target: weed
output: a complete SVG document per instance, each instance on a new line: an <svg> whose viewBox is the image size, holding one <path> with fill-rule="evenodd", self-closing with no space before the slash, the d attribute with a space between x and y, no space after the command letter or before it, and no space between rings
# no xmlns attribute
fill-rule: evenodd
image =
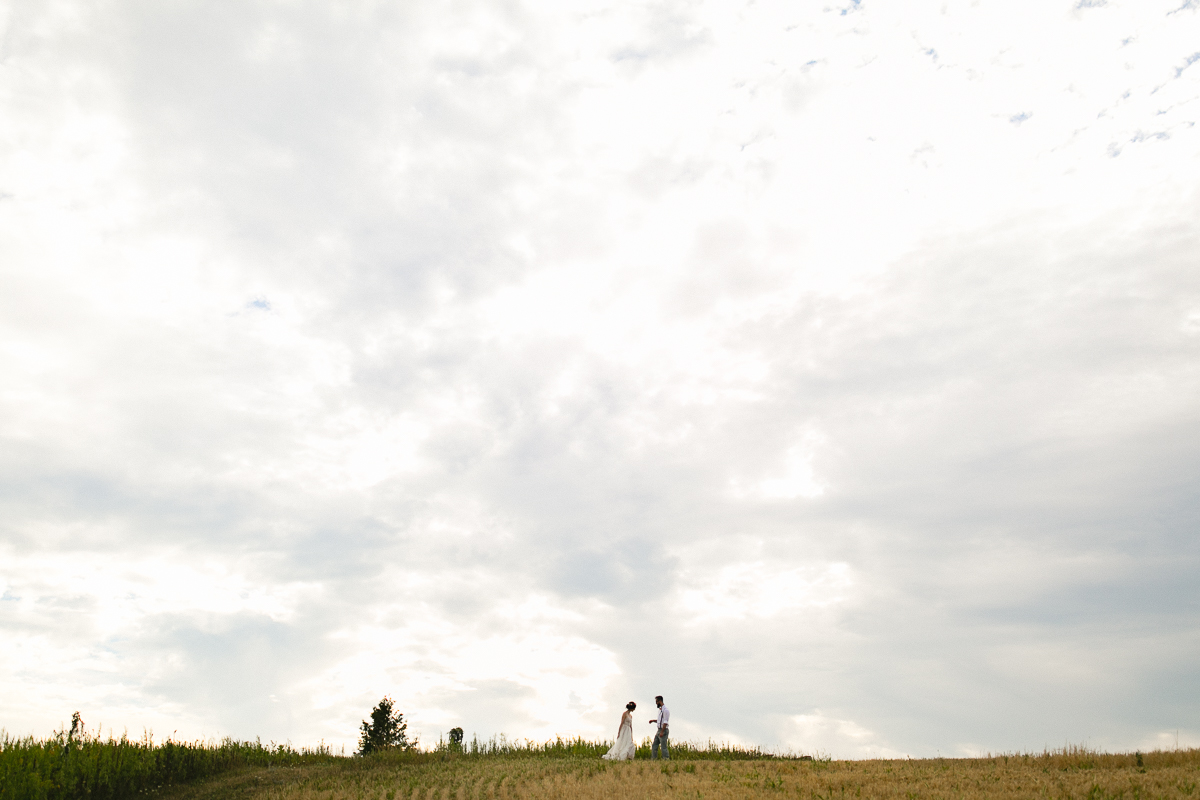
<svg viewBox="0 0 1200 800"><path fill-rule="evenodd" d="M0 733L0 799L57 800L61 798L87 797L96 800L124 798L173 784L187 782L240 767L273 767L328 762L334 757L326 746L298 751L286 745L239 742L227 738L219 742L177 742L169 739L157 746L148 732L138 741L131 740L124 734L118 739L88 733L77 711L68 731L60 730L48 739L14 738Z"/></svg>

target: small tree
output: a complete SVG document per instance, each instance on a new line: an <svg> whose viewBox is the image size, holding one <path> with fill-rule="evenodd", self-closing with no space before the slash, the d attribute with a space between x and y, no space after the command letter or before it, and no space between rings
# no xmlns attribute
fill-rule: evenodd
<svg viewBox="0 0 1200 800"><path fill-rule="evenodd" d="M449 732L449 741L450 749L457 751L461 750L464 733L463 729L460 727L454 727Z"/></svg>
<svg viewBox="0 0 1200 800"><path fill-rule="evenodd" d="M409 743L406 733L407 726L401 712L393 711L393 700L386 695L371 712L371 721L362 721L359 755L367 755L371 753L392 748L409 749L416 746L416 741Z"/></svg>

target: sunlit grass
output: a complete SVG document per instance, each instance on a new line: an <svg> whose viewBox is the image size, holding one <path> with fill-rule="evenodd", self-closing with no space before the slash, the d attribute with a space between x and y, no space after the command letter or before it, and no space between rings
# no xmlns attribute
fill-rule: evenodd
<svg viewBox="0 0 1200 800"><path fill-rule="evenodd" d="M1139 800L1143 798L1200 798L1200 750L1122 754L1106 754L1079 747L1059 751L972 759L922 759L843 761L778 758L755 760L701 758L609 763L590 756L551 757L511 752L476 756L450 752L393 754L283 770L256 770L227 776L170 793L169 800L204 800L236 796L248 800L469 800L477 798L520 800L600 800L604 798L691 798L717 800L740 798L896 798L1085 798L1089 800Z"/></svg>
<svg viewBox="0 0 1200 800"><path fill-rule="evenodd" d="M138 740L110 735L106 738L84 732L77 717L70 731L60 731L48 739L14 738L0 732L0 800L56 800L60 798L124 798L229 772L257 767L271 770L322 765L353 774L452 762L470 763L523 760L576 760L590 763L607 751L611 743L558 738L545 742L506 739L503 735L482 741L475 737L458 748L441 741L430 750L397 750L361 758L335 756L325 745L297 750L286 744L235 741L155 742L148 733ZM775 757L759 749L710 743L706 747L681 741L671 748L676 759L761 759ZM638 749L638 757L649 757L650 740L646 738Z"/></svg>
<svg viewBox="0 0 1200 800"><path fill-rule="evenodd" d="M48 739L14 738L0 731L0 800L57 800L61 798L91 798L103 800L134 797L168 785L184 783L241 768L292 766L331 762L334 757L327 747L297 750L287 745L239 742L233 740L185 742L167 741L156 743L148 733L138 740L131 740L127 736L102 738L82 731L77 716L71 731L60 731Z"/></svg>
<svg viewBox="0 0 1200 800"><path fill-rule="evenodd" d="M673 797L718 800L753 797L853 798L1089 798L1200 798L1200 749L1114 755L1076 746L1039 753L1005 754L983 758L837 761L721 744L673 743L671 762L650 761L648 739L641 742L634 762L612 763L599 759L611 744L577 738L546 741L472 738L459 747L441 741L429 749L391 750L365 757L336 756L325 746L309 749L257 742L154 742L148 734L139 740L88 735L75 728L43 740L0 736L0 799L121 798L150 795L170 800L202 800L233 797L249 800L438 800L552 798Z"/></svg>
<svg viewBox="0 0 1200 800"><path fill-rule="evenodd" d="M474 737L459 748L442 741L433 746L432 753L439 754L485 757L544 757L557 758L582 757L599 758L611 748L612 741L590 741L578 737L566 739L559 737L543 742L528 740L511 740L501 735L484 741ZM671 756L677 760L755 760L799 757L789 754L779 755L755 746L744 746L710 741L705 744L683 741L670 743ZM635 758L650 759L652 739L646 736L636 748Z"/></svg>

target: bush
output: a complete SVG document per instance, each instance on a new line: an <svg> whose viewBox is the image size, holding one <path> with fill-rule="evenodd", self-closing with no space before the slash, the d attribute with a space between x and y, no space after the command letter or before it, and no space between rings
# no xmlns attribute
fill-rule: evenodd
<svg viewBox="0 0 1200 800"><path fill-rule="evenodd" d="M357 754L364 756L372 753L390 749L411 749L417 746L416 740L409 742L406 734L407 724L403 721L403 713L393 710L393 700L386 695L371 712L371 722L364 720L361 727L360 747Z"/></svg>

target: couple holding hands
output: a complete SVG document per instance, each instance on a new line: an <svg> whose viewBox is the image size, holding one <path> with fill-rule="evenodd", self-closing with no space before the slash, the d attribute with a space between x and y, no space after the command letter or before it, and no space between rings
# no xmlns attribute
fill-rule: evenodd
<svg viewBox="0 0 1200 800"><path fill-rule="evenodd" d="M632 733L632 713L636 708L636 702L630 701L626 706L626 710L622 715L616 741L612 747L602 758L609 760L632 760L636 751ZM661 745L663 759L670 759L668 743L670 711L664 706L663 696L656 696L655 701L658 708L657 718L648 721L657 725L652 747L652 758L657 759Z"/></svg>

